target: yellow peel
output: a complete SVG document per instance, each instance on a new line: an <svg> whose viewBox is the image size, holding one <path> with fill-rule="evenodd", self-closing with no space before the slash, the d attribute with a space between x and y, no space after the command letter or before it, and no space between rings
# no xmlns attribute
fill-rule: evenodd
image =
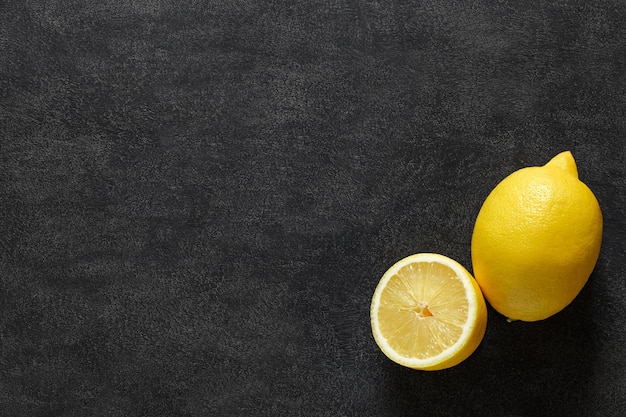
<svg viewBox="0 0 626 417"><path fill-rule="evenodd" d="M570 304L586 283L599 256L602 236L602 215L598 202L589 188L578 179L578 173L572 153L568 151L557 155L542 167L530 167L521 169L508 176L494 188L483 204L475 222L471 246L473 271L485 297L496 310L507 317L525 321L542 320L555 314Z"/></svg>

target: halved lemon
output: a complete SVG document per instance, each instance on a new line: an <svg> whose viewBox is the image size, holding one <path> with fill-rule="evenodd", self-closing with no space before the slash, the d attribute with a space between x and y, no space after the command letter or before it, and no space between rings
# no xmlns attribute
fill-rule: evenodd
<svg viewBox="0 0 626 417"><path fill-rule="evenodd" d="M470 356L476 349L484 337L487 321L487 308L481 292L475 280L467 270L457 262L443 255L431 253L421 253L406 257L393 265L382 277L373 295L370 312L372 330L375 341L386 356L394 362L410 368L424 370L438 370L455 366Z"/></svg>

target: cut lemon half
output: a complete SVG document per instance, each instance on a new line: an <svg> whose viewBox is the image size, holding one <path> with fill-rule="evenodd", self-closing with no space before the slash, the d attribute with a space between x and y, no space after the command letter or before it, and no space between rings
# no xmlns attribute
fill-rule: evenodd
<svg viewBox="0 0 626 417"><path fill-rule="evenodd" d="M388 269L381 279L373 295L370 312L372 330L375 341L385 355L394 362L410 368L424 370L436 370L448 368L458 364L471 355L481 342L485 333L487 321L487 308L481 292L475 280L467 270L457 262L442 255L430 253L421 253L404 258Z"/></svg>

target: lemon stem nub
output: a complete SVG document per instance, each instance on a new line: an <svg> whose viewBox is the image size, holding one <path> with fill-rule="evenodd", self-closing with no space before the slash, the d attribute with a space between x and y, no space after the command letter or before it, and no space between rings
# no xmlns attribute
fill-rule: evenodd
<svg viewBox="0 0 626 417"><path fill-rule="evenodd" d="M551 159L546 165L550 167L556 167L560 168L564 170L574 177L578 178L578 172L576 164L572 154L570 151L565 151L560 153Z"/></svg>

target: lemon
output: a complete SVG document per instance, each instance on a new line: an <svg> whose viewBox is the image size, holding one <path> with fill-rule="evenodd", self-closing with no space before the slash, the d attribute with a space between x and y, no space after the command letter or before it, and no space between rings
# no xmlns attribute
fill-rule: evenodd
<svg viewBox="0 0 626 417"><path fill-rule="evenodd" d="M598 259L601 245L603 221L600 207L593 193L578 177L577 167L571 152L567 151L557 155L544 166L524 168L514 172L499 183L485 200L476 219L471 242L471 252L474 275L485 297L495 310L513 320L534 321L545 319L557 313L571 303L586 283Z"/></svg>
<svg viewBox="0 0 626 417"><path fill-rule="evenodd" d="M371 323L374 339L384 354L393 361L407 367L424 370L437 370L451 367L460 363L473 353L483 338L486 329L487 317L486 303L475 280L465 268L455 261L442 255L429 253L421 253L404 258L387 270L380 280L374 293L371 304Z"/></svg>

